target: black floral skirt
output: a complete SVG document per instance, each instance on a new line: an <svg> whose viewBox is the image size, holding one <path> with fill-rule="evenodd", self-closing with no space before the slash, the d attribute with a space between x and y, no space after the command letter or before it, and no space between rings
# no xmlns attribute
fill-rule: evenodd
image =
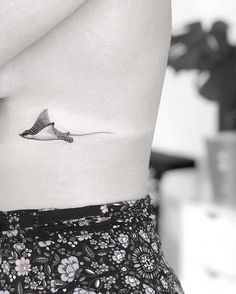
<svg viewBox="0 0 236 294"><path fill-rule="evenodd" d="M161 248L161 241L155 229L155 219L152 213L151 197L147 195L137 200L123 201L104 204L62 209L56 208L0 211L0 294L8 294L12 293L23 294L69 293L74 294L102 294L129 293L136 294L140 293L149 294L159 293L172 294L183 294L179 280L164 258Z"/></svg>

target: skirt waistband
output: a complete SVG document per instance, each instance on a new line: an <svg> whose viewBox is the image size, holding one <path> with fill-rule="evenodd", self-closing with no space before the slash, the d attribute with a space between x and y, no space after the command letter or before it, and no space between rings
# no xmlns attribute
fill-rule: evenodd
<svg viewBox="0 0 236 294"><path fill-rule="evenodd" d="M77 226L90 225L96 223L101 223L101 225L105 223L112 223L113 221L117 223L125 222L131 218L135 218L139 216L148 217L152 214L151 199L149 193L146 196L135 200L129 200L93 205L71 208L54 208L32 209L20 209L16 210L0 211L0 233L10 236L14 236L21 230L32 228L49 227L50 223L54 227L59 224L63 226Z"/></svg>

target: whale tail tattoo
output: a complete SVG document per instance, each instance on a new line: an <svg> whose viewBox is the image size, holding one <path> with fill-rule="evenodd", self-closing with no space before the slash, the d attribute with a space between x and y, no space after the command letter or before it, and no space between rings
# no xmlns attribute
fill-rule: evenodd
<svg viewBox="0 0 236 294"><path fill-rule="evenodd" d="M70 134L70 132L62 132L55 128L55 123L50 121L47 108L40 113L35 122L31 128L26 130L22 133L21 132L20 136L26 139L37 140L42 141L57 140L61 140L65 141L71 144L74 140L73 136L78 136L89 135L99 133L113 133L111 132L96 132L84 134Z"/></svg>

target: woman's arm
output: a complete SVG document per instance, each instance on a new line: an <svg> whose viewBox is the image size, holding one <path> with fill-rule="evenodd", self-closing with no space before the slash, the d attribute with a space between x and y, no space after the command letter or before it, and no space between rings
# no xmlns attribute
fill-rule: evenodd
<svg viewBox="0 0 236 294"><path fill-rule="evenodd" d="M51 0L47 1L43 0L1 0L0 3L0 68L10 60L20 53L29 46L46 34L60 23L64 19L82 5L87 0Z"/></svg>

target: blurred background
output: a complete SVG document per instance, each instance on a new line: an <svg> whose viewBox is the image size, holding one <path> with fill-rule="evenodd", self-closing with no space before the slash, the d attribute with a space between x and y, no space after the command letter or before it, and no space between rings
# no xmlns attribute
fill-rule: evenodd
<svg viewBox="0 0 236 294"><path fill-rule="evenodd" d="M236 293L236 0L172 0L172 37L167 69L153 142L149 169L150 173L148 185L149 193L153 201L153 209L158 225L157 229L162 237L163 250L169 263L173 267L180 279L186 294L227 294Z"/></svg>

